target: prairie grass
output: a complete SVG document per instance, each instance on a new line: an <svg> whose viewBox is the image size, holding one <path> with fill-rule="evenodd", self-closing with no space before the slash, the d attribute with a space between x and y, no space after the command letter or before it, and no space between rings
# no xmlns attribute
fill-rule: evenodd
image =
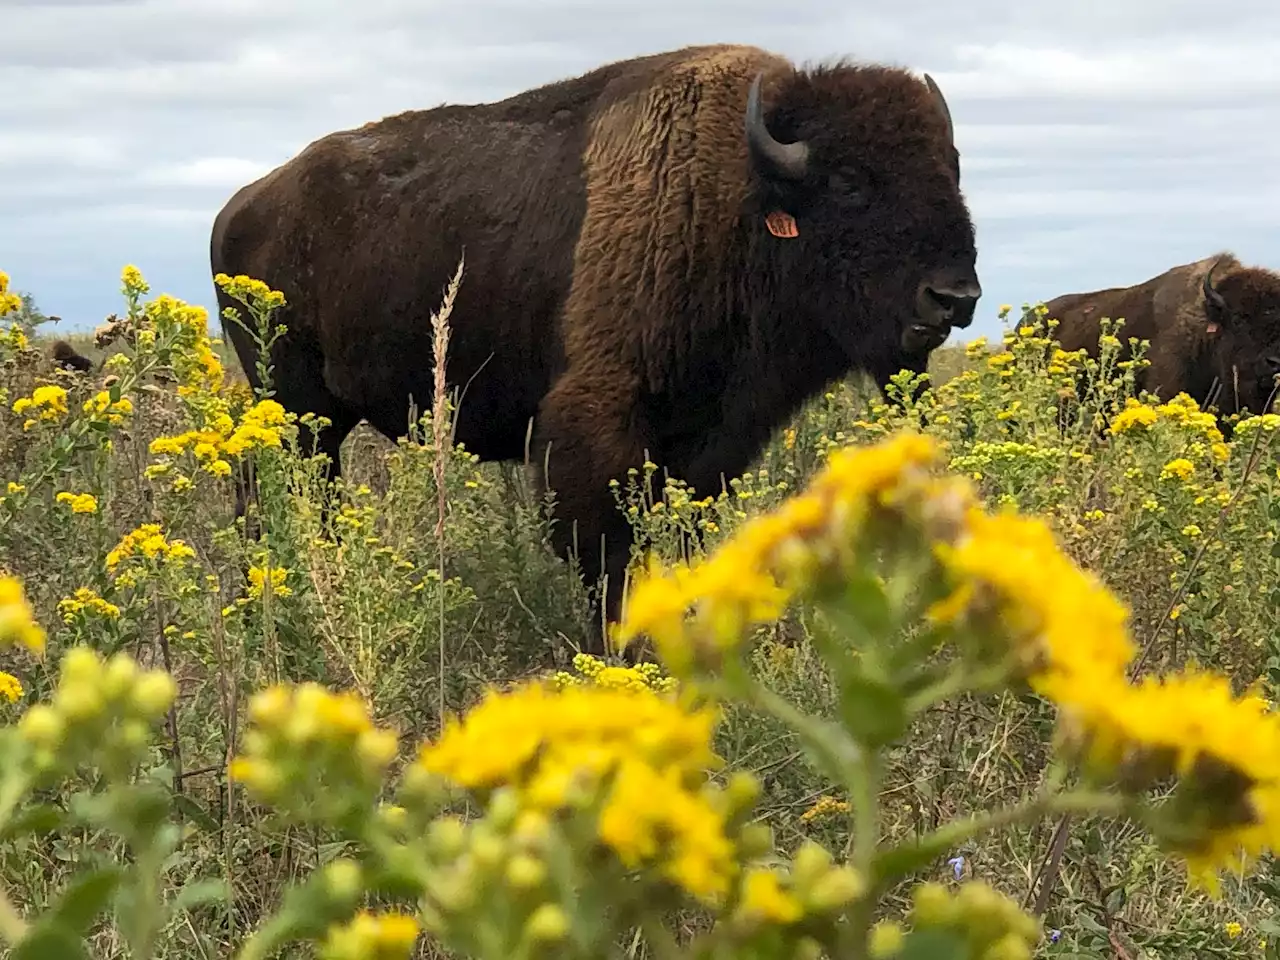
<svg viewBox="0 0 1280 960"><path fill-rule="evenodd" d="M49 639L45 659L0 652L0 668L21 683L21 698L0 701L0 723L49 697L60 651L82 642L107 655L121 650L174 676L178 693L159 740L184 832L164 876L174 889L197 878L219 879L233 897L178 910L155 936L155 957L224 957L279 904L287 887L348 850L324 830L279 827L225 775L243 741L247 697L283 680L354 690L407 749L439 732L442 713L464 711L489 686L569 666L589 627L588 585L546 545L554 502L539 496L522 464L485 464L447 442L447 420L424 415L398 444L361 425L344 445L345 479L334 492L321 488L319 467L292 425L267 425L281 440L257 458L259 538L250 538L235 517L232 477L207 467L219 457L194 445L157 455L153 442L203 428L216 412L174 367L181 343L129 383L130 413L68 440L84 403L146 364L135 345L68 338L96 367L84 376L52 370L47 337L0 349L0 494L22 501L0 519L0 569L18 576ZM1280 462L1274 415L1253 419L1225 443L1192 405L1150 403L1154 421L1116 430L1129 386L1123 367L1093 364L1087 391L1062 419L1061 394L1076 396L1075 367L1046 344L1030 309L1000 343L942 348L930 364L931 391L899 413L859 378L833 385L780 430L751 471L716 490L690 490L671 477L654 503L626 476L615 489L646 551L665 560L690 559L695 529L707 550L805 484L833 448L867 444L910 424L943 443L949 470L972 480L991 509L1007 504L1049 519L1067 556L1098 575L1127 604L1144 674L1201 662L1274 700L1280 679ZM1040 916L1048 932L1036 955L1145 958L1261 956L1280 940L1280 872L1268 857L1246 875L1226 878L1219 900L1188 888L1183 867L1134 826L1102 818L1045 818L946 852L915 877L949 885L979 877ZM1035 694L957 696L922 715L887 754L879 827L886 838L907 839L972 813L1026 799L1042 784L1051 755L1055 708ZM751 771L762 785L758 814L772 826L779 855L791 855L809 838L838 853L850 845L848 802L801 747L794 731L757 709L731 705L715 736L730 769ZM24 913L40 914L82 865L121 855L114 842L82 829L0 839L0 885ZM812 642L813 612L802 603L757 636L751 668L769 687L820 717L836 717L840 696ZM147 523L191 548L188 560L127 557L109 571L108 557L126 535ZM233 354L217 343L226 409L237 422L254 403ZM67 413L45 421L12 408L43 384L65 387ZM123 956L121 926L103 918L93 929L94 956ZM884 915L899 915L908 905L906 885L889 896ZM671 921L689 932L702 922L690 912ZM93 498L82 513L63 493Z"/></svg>

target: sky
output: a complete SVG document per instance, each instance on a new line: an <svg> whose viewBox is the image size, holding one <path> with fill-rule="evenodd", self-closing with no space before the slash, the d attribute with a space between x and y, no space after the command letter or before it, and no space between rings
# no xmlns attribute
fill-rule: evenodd
<svg viewBox="0 0 1280 960"><path fill-rule="evenodd" d="M941 84L954 117L965 192L977 229L982 297L976 322L952 340L999 334L998 305L1047 300L1061 293L1139 282L1170 267L1231 248L1244 262L1280 268L1280 7L1269 0L1220 0L1211 16L1202 0L969 1L959 6L932 0L645 0L465 0L0 0L0 268L65 330L88 330L121 306L118 274L127 262L139 266L154 290L211 306L207 237L214 217L233 192L323 135L407 109L492 100L617 59L703 42L755 43L805 64L841 56L926 70Z"/></svg>

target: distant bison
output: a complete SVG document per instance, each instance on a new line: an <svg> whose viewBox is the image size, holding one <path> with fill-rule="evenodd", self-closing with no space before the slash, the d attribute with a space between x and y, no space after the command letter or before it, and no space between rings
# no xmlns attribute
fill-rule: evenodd
<svg viewBox="0 0 1280 960"><path fill-rule="evenodd" d="M89 372L92 368L92 361L77 352L70 344L63 340L56 340L53 344L51 350L51 358L56 365L68 370L76 370L82 372Z"/></svg>
<svg viewBox="0 0 1280 960"><path fill-rule="evenodd" d="M410 396L425 409L433 393L429 318L464 252L466 271L453 311L448 381L463 390L455 438L485 460L521 459L532 420L530 456L546 484L557 494L556 546L563 554L575 541L587 575L608 574L605 613L616 620L631 537L607 484L646 456L709 494L749 466L772 434L805 400L854 370L866 372L882 385L903 367L919 373L953 327L969 327L979 297L974 230L962 193L950 112L935 82L896 68L839 64L805 70L756 47L712 44L627 60L492 103L412 111L323 137L282 166L236 193L217 216L211 236L212 272L260 278L286 294L288 334L272 349L278 400L289 410L316 412L333 422L318 440L337 474L339 444L362 417L390 438L406 432ZM251 341L234 325L224 328L250 377L255 376Z"/></svg>
<svg viewBox="0 0 1280 960"><path fill-rule="evenodd" d="M1274 376L1280 373L1280 273L1257 267L1245 267L1229 252L1176 267L1135 286L1059 296L1046 304L1048 317L1061 321L1054 335L1065 351L1083 349L1097 358L1102 317L1126 320L1119 332L1124 357L1130 356L1129 337L1148 340L1150 366L1138 372L1137 385L1166 400L1183 391L1202 404L1216 394L1220 417L1245 410L1258 413L1268 410Z"/></svg>

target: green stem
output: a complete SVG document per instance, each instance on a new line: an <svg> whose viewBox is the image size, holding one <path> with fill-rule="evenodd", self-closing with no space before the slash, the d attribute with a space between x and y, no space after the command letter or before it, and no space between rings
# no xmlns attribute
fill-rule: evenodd
<svg viewBox="0 0 1280 960"><path fill-rule="evenodd" d="M948 672L943 678L908 697L906 706L908 714L916 714L938 703L952 698L962 693L988 690L1006 681L1009 676L1012 657L1008 661L976 670L961 666Z"/></svg>
<svg viewBox="0 0 1280 960"><path fill-rule="evenodd" d="M2 887L0 887L0 939L14 946L23 939L28 929L27 924ZM24 774L5 778L0 784L0 830L4 829L17 805L26 794L30 786L30 778Z"/></svg>
<svg viewBox="0 0 1280 960"><path fill-rule="evenodd" d="M854 790L863 773L865 759L862 750L843 727L807 714L754 678L744 672L741 678L744 691L751 702L772 715L793 730L813 752L816 758L836 781Z"/></svg>
<svg viewBox="0 0 1280 960"><path fill-rule="evenodd" d="M887 851L875 859L870 877L875 888L882 889L895 879L952 850L979 834L1049 815L1061 813L1103 814L1117 817L1125 815L1132 808L1129 798L1108 792L1080 790L1061 793L1043 793L1019 804L983 813L945 825L937 830Z"/></svg>

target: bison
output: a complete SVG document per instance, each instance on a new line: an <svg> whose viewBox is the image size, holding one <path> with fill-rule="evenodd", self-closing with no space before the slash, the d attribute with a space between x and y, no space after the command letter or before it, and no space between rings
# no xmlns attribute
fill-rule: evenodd
<svg viewBox="0 0 1280 960"><path fill-rule="evenodd" d="M1219 422L1225 434L1231 431L1226 416L1247 410L1258 414L1269 409L1274 377L1280 373L1280 273L1259 267L1246 267L1228 251L1195 262L1176 266L1138 285L1060 296L1046 303L1047 317L1060 321L1053 335L1065 351L1086 350L1089 356L1098 357L1102 318L1125 319L1119 334L1122 358L1130 356L1129 337L1148 340L1149 366L1137 372L1135 385L1167 400L1183 391L1202 404L1218 395Z"/></svg>
<svg viewBox="0 0 1280 960"><path fill-rule="evenodd" d="M93 367L92 361L80 354L66 341L59 339L54 342L51 349L51 357L55 365L67 370L74 370L82 372L89 372Z"/></svg>
<svg viewBox="0 0 1280 960"><path fill-rule="evenodd" d="M632 537L608 484L647 457L704 492L746 469L774 432L811 396L856 370L882 385L903 367L919 373L953 327L969 327L980 294L974 229L960 186L960 167L948 105L933 80L896 67L839 62L801 70L782 57L751 46L708 44L617 62L495 102L411 111L319 138L286 163L235 193L215 218L211 234L212 271L262 279L285 294L287 333L271 350L277 400L290 411L319 413L332 423L315 438L337 476L339 443L362 418L391 439L407 430L411 398L425 407L433 394L430 318L462 257L466 272L452 310L448 382L462 391L455 438L484 461L532 459L542 484L556 494L555 546L564 555L575 545L585 574L606 573L605 616L617 620ZM252 343L241 328L223 325L249 377L256 378Z"/></svg>

